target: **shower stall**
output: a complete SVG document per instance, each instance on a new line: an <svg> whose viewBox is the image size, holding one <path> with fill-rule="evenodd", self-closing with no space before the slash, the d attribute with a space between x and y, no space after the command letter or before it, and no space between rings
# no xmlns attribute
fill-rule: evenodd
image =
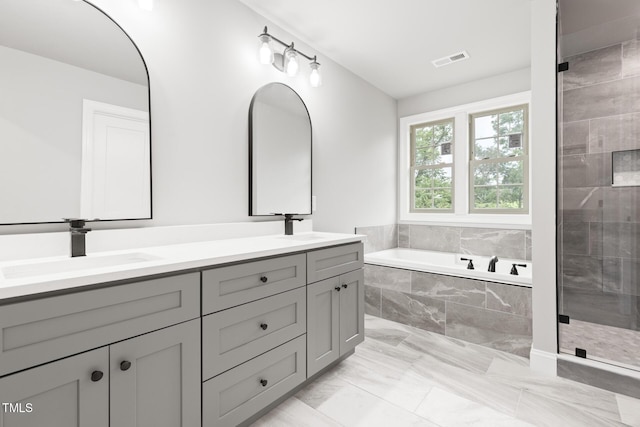
<svg viewBox="0 0 640 427"><path fill-rule="evenodd" d="M640 0L613 2L609 0L560 0L558 34L558 105L557 200L558 240L557 262L558 280L559 346L560 352L640 372Z"/></svg>

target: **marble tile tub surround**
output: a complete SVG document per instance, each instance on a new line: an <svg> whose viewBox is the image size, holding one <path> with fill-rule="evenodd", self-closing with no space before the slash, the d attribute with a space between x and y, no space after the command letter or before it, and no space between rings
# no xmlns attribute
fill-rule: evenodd
<svg viewBox="0 0 640 427"><path fill-rule="evenodd" d="M515 259L531 260L531 232L527 230L441 226L406 224L398 224L398 247L458 253L482 256L494 256Z"/></svg>
<svg viewBox="0 0 640 427"><path fill-rule="evenodd" d="M368 236L364 242L364 253L370 253L398 247L398 224L390 224L386 225L361 227L355 227L355 234L360 234Z"/></svg>
<svg viewBox="0 0 640 427"><path fill-rule="evenodd" d="M356 349L356 353L254 423L254 427L368 426L478 426L497 427L541 426L556 427L615 426L640 426L640 400L562 378L542 376L528 369L529 361L524 358L376 317L365 315L366 341Z"/></svg>
<svg viewBox="0 0 640 427"><path fill-rule="evenodd" d="M365 313L411 326L527 357L530 351L532 335L531 288L442 275L365 264Z"/></svg>
<svg viewBox="0 0 640 427"><path fill-rule="evenodd" d="M482 256L494 256L515 259L531 260L531 232L527 230L517 230L505 229L423 225L415 224L393 224L387 225L364 227L359 227L355 229L356 234L366 235L367 239L364 244L365 253L374 252L397 247L459 253Z"/></svg>
<svg viewBox="0 0 640 427"><path fill-rule="evenodd" d="M640 331L640 187L612 187L611 152L640 148L640 42L636 39L566 58L570 70L560 74L563 88L562 133L559 161L561 186L558 190L560 195L559 232L561 237L560 258L561 312L573 319Z"/></svg>

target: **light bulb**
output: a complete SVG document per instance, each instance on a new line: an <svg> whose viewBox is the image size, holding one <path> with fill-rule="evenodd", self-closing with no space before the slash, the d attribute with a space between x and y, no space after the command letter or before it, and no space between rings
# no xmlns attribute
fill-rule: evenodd
<svg viewBox="0 0 640 427"><path fill-rule="evenodd" d="M319 68L320 64L316 62L314 57L314 61L310 63L311 71L309 79L310 79L310 83L312 87L317 87L321 86L322 82L322 77L319 71Z"/></svg>
<svg viewBox="0 0 640 427"><path fill-rule="evenodd" d="M141 10L152 11L153 9L153 0L138 0L138 4Z"/></svg>
<svg viewBox="0 0 640 427"><path fill-rule="evenodd" d="M259 59L261 64L268 65L273 63L274 59L274 54L271 48L270 43L271 37L263 33L260 37Z"/></svg>
<svg viewBox="0 0 640 427"><path fill-rule="evenodd" d="M292 50L287 50L285 58L285 70L288 76L292 77L296 75L299 67L296 53Z"/></svg>

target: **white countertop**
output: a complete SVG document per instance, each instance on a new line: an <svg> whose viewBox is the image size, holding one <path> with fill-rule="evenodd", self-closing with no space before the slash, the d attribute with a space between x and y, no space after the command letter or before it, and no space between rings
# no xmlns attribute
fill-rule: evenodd
<svg viewBox="0 0 640 427"><path fill-rule="evenodd" d="M80 258L60 257L39 258L0 263L0 300L69 289L106 282L138 278L145 276L219 265L227 263L314 249L330 246L361 241L366 236L351 234L307 232L291 236L277 235L219 240L95 253ZM40 270L44 271L51 270L51 265L62 270L57 272L33 273ZM109 265L111 260L126 259L132 258L126 262ZM80 267L94 263L98 266L103 260L107 266L93 267Z"/></svg>

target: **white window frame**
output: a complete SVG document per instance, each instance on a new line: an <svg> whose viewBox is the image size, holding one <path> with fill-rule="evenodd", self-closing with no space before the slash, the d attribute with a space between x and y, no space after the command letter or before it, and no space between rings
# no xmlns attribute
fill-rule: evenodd
<svg viewBox="0 0 640 427"><path fill-rule="evenodd" d="M476 226L481 227L531 229L531 210L527 213L470 213L470 185L469 181L470 159L470 122L472 114L501 109L524 104L528 104L529 123L527 139L530 151L532 143L530 119L531 109L531 92L527 91L514 94L439 110L400 118L399 123L398 184L398 218L400 223L428 223L434 225ZM411 156L410 133L411 126L422 123L444 120L454 118L454 181L453 198L454 212L445 213L433 212L411 212L411 192L412 183L410 156ZM528 193L530 196L533 171L531 164L531 155L528 159L529 176L528 181Z"/></svg>
<svg viewBox="0 0 640 427"><path fill-rule="evenodd" d="M444 120L433 122L415 124L410 127L410 177L411 175L410 208L411 212L434 212L441 213L454 212L455 204L455 120L453 117ZM452 153L453 163L439 163L419 166L414 164L415 160L414 156L416 151L413 140L414 134L413 129L418 126L423 127L440 125L448 122L452 122L454 127L453 132L453 137L450 144L454 147L454 151ZM415 180L414 175L417 170L435 170L440 169L450 167L451 171L452 187L451 185L452 199L452 208L415 208Z"/></svg>

